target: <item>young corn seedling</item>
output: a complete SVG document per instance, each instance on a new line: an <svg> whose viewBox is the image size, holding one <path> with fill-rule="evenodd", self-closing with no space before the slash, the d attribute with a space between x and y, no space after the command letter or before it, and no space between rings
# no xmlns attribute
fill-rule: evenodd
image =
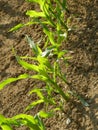
<svg viewBox="0 0 98 130"><path fill-rule="evenodd" d="M63 34L65 34L67 34L67 26L63 23L66 21L63 21L63 11L60 10L62 6L64 8L63 4L65 4L63 0L63 3L59 2L61 1L56 1L55 5L56 3L57 5L55 10L53 9L52 2L49 0L50 1L43 0L35 1L37 0L32 1L32 0L29 2L37 2L40 6L41 12L37 12L33 10L31 10L27 11L26 15L30 16L32 18L31 21L25 24L19 24L10 30L11 31L13 31L18 29L21 27L28 25L35 24L39 24L43 27L43 31L47 37L45 46L46 46L51 43L51 46L47 47L47 48L43 53L42 51L39 47L34 45L30 38L27 38L30 44L30 45L35 53L35 56L37 57L33 57L33 60L37 61L37 65L33 65L26 62L20 57L16 55L16 58L19 64L20 64L26 69L36 71L37 74L32 76L27 74L23 74L19 76L16 78L10 78L6 80L0 84L0 89L1 89L6 85L10 83L21 79L30 78L37 79L45 82L46 84L44 88L45 89L40 89L36 88L29 92L31 93L29 94L36 93L39 98L39 100L35 101L29 105L26 109L27 110L28 110L34 107L38 104L42 103L46 103L46 105L47 107L50 103L51 104L57 107L53 110L50 112L55 112L53 111L60 109L56 106L59 106L59 104L57 104L55 100L52 96L53 91L56 92L58 92L64 100L68 100L69 96L68 94L65 94L58 84L57 81L57 77L61 78L62 79L66 82L65 76L64 78L62 74L61 76L61 70L60 72L58 61L65 53L65 51L60 51L59 47L60 47L61 42L64 40L64 36L67 37ZM56 55L57 58L55 60L52 67L47 57L51 55L49 54ZM49 27L52 27L52 31L54 28L55 32L53 34ZM43 92L47 92L47 96L44 96ZM55 24L54 19L56 19L57 17L57 24ZM44 115L44 113L40 111L41 115ZM57 10L58 10L57 15L55 15ZM66 31L65 33L64 32L64 28ZM61 24L63 25L61 28ZM45 108L47 109L49 107ZM55 40L56 39L58 40ZM47 116L47 113L46 114Z"/></svg>
<svg viewBox="0 0 98 130"><path fill-rule="evenodd" d="M34 117L32 116L22 114L11 118L5 118L5 117L1 115L0 117L2 120L0 123L1 128L4 130L12 130L11 126L12 124L18 126L24 125L28 126L31 130L45 130L45 127L41 119L42 118L47 118L51 116L57 110L63 109L62 105L56 101L56 96L54 96L54 93L58 93L60 96L59 95L59 100L60 102L63 98L66 102L69 98L69 94L68 91L64 92L62 88L59 84L59 82L66 84L67 84L66 77L64 73L62 72L60 64L61 60L65 63L67 58L65 56L66 50L61 50L60 47L61 47L63 42L66 41L68 33L68 27L67 25L68 21L67 19L66 21L64 16L66 12L68 12L66 1L66 0L28 0L26 1L33 2L39 4L40 10L39 12L34 10L28 10L26 13L31 19L28 23L24 24L19 24L11 29L10 31L14 31L24 26L35 24L39 24L41 25L46 37L46 42L44 47L44 51L36 44L34 42L30 37L26 36L29 44L35 54L34 57L19 57L15 52L13 48L13 50L15 54L15 56L19 64L26 69L29 70L36 72L36 74L32 75L26 74L26 73L21 75L16 78L10 78L0 83L0 89L1 89L8 84L18 80L29 78L39 80L45 83L45 87L44 85L43 88L38 88L32 89L29 93L29 94L36 93L39 99L31 103L26 109L26 111L31 109L37 105L42 103L46 104L45 109L38 112ZM24 60L28 58L35 62L35 64L30 64ZM52 110L49 113L48 107L50 104L54 106ZM70 94L74 95L78 96L77 95L71 92L70 93ZM50 62L52 59L52 63ZM80 99L79 95L78 98Z"/></svg>
<svg viewBox="0 0 98 130"><path fill-rule="evenodd" d="M49 60L49 57L51 57L51 53L53 53L53 50L57 55L57 48L54 46L52 46L48 48L43 52L38 46L38 45L34 43L32 39L30 37L26 36L29 43L35 55L34 57L19 57L15 52L13 48L13 50L15 54L17 60L20 65L26 69L29 70L35 71L36 73L35 75L31 75L27 74L26 73L21 75L16 78L10 78L0 83L0 89L3 89L4 86L8 84L21 79L30 78L36 79L41 81L45 82L45 87L41 89L37 88L31 90L29 94L36 93L39 98L38 100L31 103L26 109L26 111L29 110L37 105L41 103L45 103L46 105L45 109L44 111L40 111L36 116L36 120L38 119L42 120L38 117L46 118L50 117L56 110L60 110L61 106L60 107L58 103L56 103L56 95L54 98L53 93L54 92L60 93L58 94L62 96L60 97L64 99L64 100L68 100L69 98L69 97L68 93L64 93L62 89L58 84L57 77L58 77L66 83L66 79L62 73L61 72L59 64L57 60L63 56L65 52L64 51L59 52L57 56L56 61L54 59L54 62L52 66ZM30 58L35 61L36 61L36 64L31 64L27 62L24 59ZM3 127L1 122L1 128L6 127L4 128L8 127L9 129L9 130L11 129L9 124L7 123L3 123L4 125ZM48 107L50 104L54 106L53 111L52 109L49 113ZM19 125L23 123L19 118ZM36 127L34 124L34 127L38 129L38 124L35 125L37 125ZM41 121L40 124L43 127L42 123ZM18 114L16 117L20 117ZM24 122L26 121L23 118ZM28 126L28 123L25 124ZM40 130L44 130L42 127L42 129ZM15 117L11 118L14 119L14 118ZM12 122L13 124L15 123L13 122ZM44 94L45 92L45 96ZM38 120L37 122L38 123Z"/></svg>
<svg viewBox="0 0 98 130"><path fill-rule="evenodd" d="M25 126L29 128L31 130L46 130L46 129L42 120L41 117L44 118L46 118L50 116L50 113L46 113L42 111L38 113L34 116L29 115L25 114L20 114L15 116L11 118L6 118L2 115L0 115L0 128L3 130L13 130L13 126L18 127Z"/></svg>
<svg viewBox="0 0 98 130"><path fill-rule="evenodd" d="M67 39L68 30L68 26L67 25L69 20L67 18L65 21L65 15L68 11L67 7L67 3L66 0L61 0L63 1L59 0L27 0L25 1L32 2L33 2L39 5L40 11L30 10L27 11L26 14L27 15L29 16L31 20L28 23L24 24L19 24L12 28L10 31L14 31L24 26L35 24L38 24L42 26L43 31L45 34L45 43L46 41L45 47L49 44L50 46L50 42L53 46L54 45L60 46L61 45L63 41Z"/></svg>

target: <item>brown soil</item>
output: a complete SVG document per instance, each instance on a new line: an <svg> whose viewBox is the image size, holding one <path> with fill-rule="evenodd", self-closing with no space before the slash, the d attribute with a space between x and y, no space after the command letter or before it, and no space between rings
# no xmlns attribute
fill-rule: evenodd
<svg viewBox="0 0 98 130"><path fill-rule="evenodd" d="M65 49L69 50L69 55L73 58L69 62L68 68L62 68L66 71L67 79L70 83L69 87L74 90L79 94L88 102L90 106L86 107L79 102L76 98L65 104L65 113L58 113L52 118L45 121L46 126L47 130L98 130L98 0L68 0L69 10L70 11L69 15L73 15L71 27L72 26L76 27L69 33L69 38L67 42L64 46ZM9 77L15 77L21 74L26 72L17 62L12 53L11 48L12 46L17 50L18 54L23 56L27 54L32 55L32 53L27 43L25 38L25 34L32 36L35 41L39 41L37 40L40 39L42 33L40 27L36 26L26 27L14 33L9 33L8 30L15 25L20 22L24 23L29 19L25 15L26 9L33 9L37 6L28 3L23 0L17 1L19 0L0 0L0 81L1 81ZM0 93L0 113L7 117L11 117L17 114L22 113L25 107L36 98L33 96L28 97L28 93L37 83L39 87L44 85L39 82L32 80L21 80L23 81L16 82L4 88ZM29 112L31 114L36 112L44 106L41 105L36 109ZM67 124L68 119L70 119L70 123ZM19 130L26 130L24 127Z"/></svg>

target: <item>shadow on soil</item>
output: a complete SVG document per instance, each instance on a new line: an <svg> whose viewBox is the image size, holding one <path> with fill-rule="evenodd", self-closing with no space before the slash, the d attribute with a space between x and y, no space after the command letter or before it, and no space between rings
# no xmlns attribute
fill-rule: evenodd
<svg viewBox="0 0 98 130"><path fill-rule="evenodd" d="M90 100L92 101L88 104L91 105L87 108L82 105L80 104L82 103L78 103L74 101L73 100L72 104L75 109L75 112L74 110L69 112L68 115L69 113L70 120L71 118L73 122L76 123L78 128L76 129L81 130L86 130L90 128L91 128L91 126L93 127L92 130L98 130L98 114L96 113L98 108L98 103L96 103L96 100L98 100L98 95L96 95ZM70 117L70 115L75 115L72 117ZM90 119L90 123L89 121Z"/></svg>
<svg viewBox="0 0 98 130"><path fill-rule="evenodd" d="M22 13L18 11L18 7L17 10L13 10L13 7L11 5L10 6L8 2L0 1L0 11L2 11L6 14L12 17L20 16L24 16L23 15ZM22 3L21 2L21 4L22 4Z"/></svg>
<svg viewBox="0 0 98 130"><path fill-rule="evenodd" d="M92 1L88 3L90 4L83 3L83 4L80 2L76 0L74 1L79 4L81 6L85 7L86 11L86 18L84 18L85 24L86 22L86 27L82 29L83 28L78 29L82 32L80 33L76 32L75 35L77 35L78 39L77 41L74 41L70 44L70 40L69 43L70 45L68 45L69 47L69 49L73 50L80 49L84 52L85 52L86 55L90 63L90 64L81 63L81 64L79 67L76 63L74 66L76 66L77 69L76 72L80 72L78 74L80 73L81 75L81 73L85 75L88 75L88 73L93 72L98 74L98 11L97 4L98 6L98 1ZM80 71L77 70L79 69Z"/></svg>
<svg viewBox="0 0 98 130"><path fill-rule="evenodd" d="M14 3L14 6L10 5L10 3L8 3L10 2L0 1L0 19L2 20L0 24L0 34L2 37L5 36L5 38L12 39L17 39L15 38L19 39L11 32L11 33L8 32L11 28L20 23L22 22L20 21L24 22L26 17L25 12L27 8L27 5L30 6L23 0L19 1L18 3L18 0L16 6ZM33 8L32 4L30 7L31 9L31 7ZM25 3L27 4L23 4ZM0 41L1 43L1 39Z"/></svg>
<svg viewBox="0 0 98 130"><path fill-rule="evenodd" d="M86 27L83 29L80 28L81 32L81 33L76 32L75 35L77 35L78 39L77 41L67 42L71 45L68 45L68 49L73 51L80 50L82 51L80 52L84 52L89 60L90 64L87 64L86 61L85 61L80 64L74 63L72 61L71 66L75 66L75 72L77 75L81 75L81 74L87 78L85 79L90 79L90 74L97 75L98 73L98 11L97 4L98 6L98 1L93 1L89 2L89 4L78 2L80 1L75 0L78 4L84 7L85 7L86 11L86 18L84 18L85 24L86 22ZM98 103L96 103L96 100L98 100L98 94L97 94L91 99L90 107L89 105L88 110L80 104L76 103L78 102L73 102L73 107L77 109L76 112L76 113L73 114L75 117L79 111L79 117L76 117L75 121L74 121L75 123L77 119L77 125L78 123L79 130L87 130L87 127L89 130L89 126L93 125L93 130L98 130L98 116L97 112L98 108ZM87 119L90 120L91 124L89 124L85 123ZM84 119L84 121L78 120L80 116L81 119ZM81 122L85 122L82 125L81 127ZM68 115L72 115L72 113L71 113ZM84 95L81 97L85 97ZM77 90L78 92L78 87Z"/></svg>

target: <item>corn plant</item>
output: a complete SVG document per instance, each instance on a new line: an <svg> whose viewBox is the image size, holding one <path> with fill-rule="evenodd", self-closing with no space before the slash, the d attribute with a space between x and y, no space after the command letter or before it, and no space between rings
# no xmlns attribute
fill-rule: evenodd
<svg viewBox="0 0 98 130"><path fill-rule="evenodd" d="M42 27L43 31L45 34L45 46L46 48L47 44L50 44L51 42L52 45L61 46L62 42L67 39L68 31L69 29L67 25L68 25L68 21L70 20L66 19L65 18L65 13L66 15L68 11L67 7L67 3L66 0L61 0L63 1L59 0L25 0L29 2L34 2L39 5L40 11L30 10L29 9L26 13L26 15L30 17L30 21L28 23L22 24L21 23L12 28L10 31L14 31L24 26L26 26L34 24L40 24Z"/></svg>
<svg viewBox="0 0 98 130"><path fill-rule="evenodd" d="M62 100L64 101L68 101L70 97L70 94L75 96L82 101L82 103L86 105L84 106L88 106L88 104L79 96L75 93L66 90L66 92L63 91L64 85L68 84L67 80L66 79L66 75L62 71L60 62L63 61L65 64L68 58L70 57L64 57L67 52L66 50L61 50L61 48L62 44L66 42L69 29L68 27L68 23L69 19L65 19L65 15L68 11L67 4L66 0L25 0L29 2L34 2L39 5L40 11L30 10L29 10L25 13L31 18L29 22L24 24L19 24L12 28L10 31L14 31L20 28L25 26L34 24L38 24L42 26L42 29L45 35L45 43L44 48L40 48L36 42L36 45L32 38L31 38L26 35L27 40L35 56L31 57L23 56L18 56L16 51L13 49L16 58L18 63L23 67L28 70L30 70L36 73L37 74L31 75L26 73L22 74L15 78L10 78L0 83L0 90L4 88L7 84L14 82L18 80L30 78L32 79L39 80L45 83L45 87L44 85L43 88L34 88L28 93L31 94L36 93L38 97L38 99L30 104L25 110L26 111L32 109L37 105L43 103L45 104L43 110L40 111L34 116L23 114L17 115L11 118L6 118L2 115L0 115L0 125L3 130L12 130L13 125L18 127L22 125L26 125L27 126L32 130L45 130L45 127L42 118L47 118L52 116L56 110L63 110ZM33 60L34 65L29 63L25 60L28 59ZM59 98L58 101L60 102L55 101L57 100L55 94L55 93L59 94ZM53 109L49 111L49 105L53 105ZM64 83L62 87L61 88L60 83Z"/></svg>
<svg viewBox="0 0 98 130"><path fill-rule="evenodd" d="M46 129L42 120L40 117L45 118L52 116L51 115L51 113L46 113L43 111L41 111L34 116L29 115L25 114L19 114L15 116L14 116L11 118L7 118L2 115L0 115L0 126L2 129L3 130L13 130L13 126L17 127L24 126L28 127L30 130L46 130Z"/></svg>
<svg viewBox="0 0 98 130"><path fill-rule="evenodd" d="M38 47L38 45L34 43L32 39L31 38L27 36L27 39L30 45L31 47L32 45L32 49L35 54L35 56L33 57L19 57L14 51L17 60L19 64L23 67L28 70L31 70L36 72L36 74L32 76L33 75L23 74L21 75L16 78L10 78L2 82L1 81L0 88L1 89L6 85L9 83L13 82L17 80L28 78L31 78L40 80L45 82L46 86L46 88L50 97L51 100L49 101L49 97L46 99L41 93L41 90L40 89L36 89L31 92L36 92L41 99L40 102L43 102L50 101L48 102L55 103L52 98L51 96L51 92L56 91L66 100L68 99L68 94L65 94L61 88L58 84L57 78L60 78L60 80L63 80L61 81L67 83L66 78L62 73L60 69L59 61L62 56L67 51L61 51L59 52L57 57L58 58L54 59L54 62L52 66L48 58L50 56L51 58L51 54L52 54L54 50L55 52L55 46L47 48L45 51L42 51L40 47ZM35 61L36 61L36 64L32 64L28 63L23 59L28 59L26 58L30 58ZM45 87L44 90L45 92ZM44 99L42 98L44 97Z"/></svg>
<svg viewBox="0 0 98 130"><path fill-rule="evenodd" d="M53 93L57 92L61 96L59 100L60 100L63 98L64 100L68 100L69 98L69 94L66 92L65 94L59 85L58 84L57 78L58 78L64 82L66 83L67 82L65 77L62 73L60 69L59 61L62 56L67 52L65 51L59 51L58 55L54 60L54 62L52 66L48 58L51 58L52 53L55 52L57 53L56 47L54 46L52 46L48 48L44 51L42 51L40 47L36 44L34 42L30 37L26 36L29 43L35 55L33 56L35 57L19 57L13 48L13 51L18 62L23 67L28 70L31 70L36 72L36 74L35 75L31 75L27 74L26 73L21 75L16 78L10 78L0 83L0 89L3 89L4 86L8 84L21 79L30 78L36 79L41 81L45 82L45 86L41 89L37 88L33 89L29 92L29 94L36 93L39 98L39 99L31 103L25 110L26 111L31 109L37 105L42 103L46 103L44 111L40 111L34 119L38 120L36 125L34 124L33 123L30 127L29 124L30 122L28 123L29 120L25 119L24 118L26 115L19 116L18 114L16 117L21 117L23 116L23 119L18 119L19 123L20 124L17 124L17 121L15 120L14 122L14 117L11 118L13 119L7 119L2 116L1 115L2 121L3 121L3 118L5 122L6 123L2 122L1 123L0 125L2 129L8 128L9 130L13 129L11 128L11 124L20 126L23 122L26 122L26 125L31 129L33 128L33 129L37 128L38 129L40 130L44 130L46 128L41 124L43 124L41 118L37 118L40 117L47 118L52 115L53 115L56 110L59 110L63 108L60 104L56 102L56 96L53 96ZM37 64L30 64L24 60L28 58L37 62L35 63ZM53 105L54 106L53 111L52 109L49 113L48 107L49 105ZM37 124L39 124L39 120L37 119L40 119L40 125ZM27 116L29 119L29 117L32 118L34 117ZM38 126L43 128L38 128ZM9 121L13 121L11 122ZM36 127L34 128L33 127Z"/></svg>

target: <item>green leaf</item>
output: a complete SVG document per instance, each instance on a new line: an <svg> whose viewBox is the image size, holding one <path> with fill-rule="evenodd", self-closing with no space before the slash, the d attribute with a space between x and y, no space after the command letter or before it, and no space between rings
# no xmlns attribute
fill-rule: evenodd
<svg viewBox="0 0 98 130"><path fill-rule="evenodd" d="M54 84L55 89L56 89L63 98L67 101L69 100L70 95L68 93L64 93L60 86L57 85L57 83L51 80L52 84Z"/></svg>
<svg viewBox="0 0 98 130"><path fill-rule="evenodd" d="M42 51L42 57L45 57L49 56L50 52L51 54L51 50L46 49L43 53Z"/></svg>
<svg viewBox="0 0 98 130"><path fill-rule="evenodd" d="M9 32L18 30L19 29L23 27L24 25L25 24L21 24L21 23L17 25L10 29Z"/></svg>
<svg viewBox="0 0 98 130"><path fill-rule="evenodd" d="M26 13L26 15L29 15L31 17L36 17L34 18L41 17L45 17L45 16L44 12L37 12L33 10L28 10Z"/></svg>
<svg viewBox="0 0 98 130"><path fill-rule="evenodd" d="M55 112L56 111L60 111L62 109L59 107L55 108L52 110Z"/></svg>
<svg viewBox="0 0 98 130"><path fill-rule="evenodd" d="M89 105L82 97L78 96L78 98L84 106L89 107Z"/></svg>
<svg viewBox="0 0 98 130"><path fill-rule="evenodd" d="M37 59L40 64L39 67L40 65L40 69L42 65L42 70L44 70L47 66L47 70L50 70L48 69L52 70L52 67L47 57L43 57L39 55L38 57L37 55Z"/></svg>
<svg viewBox="0 0 98 130"><path fill-rule="evenodd" d="M41 91L43 89L41 89L36 88L32 90L28 93L30 94L35 93L39 96L37 97L40 97L42 100L44 97Z"/></svg>
<svg viewBox="0 0 98 130"><path fill-rule="evenodd" d="M89 107L89 104L79 95L77 95L77 93L70 91L69 92L69 93L79 99L81 102L85 107Z"/></svg>
<svg viewBox="0 0 98 130"><path fill-rule="evenodd" d="M24 24L24 26L26 26L34 24L38 24L38 22L36 21L30 21Z"/></svg>
<svg viewBox="0 0 98 130"><path fill-rule="evenodd" d="M4 88L5 85L9 84L18 80L25 79L31 77L27 74L23 74L18 77L16 78L9 78L0 83L0 90Z"/></svg>
<svg viewBox="0 0 98 130"><path fill-rule="evenodd" d="M32 2L40 3L41 0L27 0L25 1Z"/></svg>
<svg viewBox="0 0 98 130"><path fill-rule="evenodd" d="M42 75L38 74L39 75L35 75L31 76L31 78L40 80L45 81L47 81L50 80L46 77Z"/></svg>
<svg viewBox="0 0 98 130"><path fill-rule="evenodd" d="M50 41L52 45L53 45L57 44L55 42L53 33L49 31L49 30L44 24L44 26L43 30L46 35L48 36Z"/></svg>
<svg viewBox="0 0 98 130"><path fill-rule="evenodd" d="M32 102L29 106L26 106L28 107L24 110L26 111L31 109L37 105L43 103L45 101L42 99Z"/></svg>
<svg viewBox="0 0 98 130"><path fill-rule="evenodd" d="M44 118L49 118L53 116L55 114L53 112L49 112L41 111L37 114L41 117Z"/></svg>
<svg viewBox="0 0 98 130"><path fill-rule="evenodd" d="M12 120L19 121L17 122L22 121L23 124L21 125L26 125L27 126L32 130L40 130L40 129L37 122L34 118L33 116L25 114L21 114L17 115L13 117L12 116Z"/></svg>
<svg viewBox="0 0 98 130"><path fill-rule="evenodd" d="M40 118L38 114L36 114L34 118L38 121L38 124L41 130L46 130L43 120Z"/></svg>
<svg viewBox="0 0 98 130"><path fill-rule="evenodd" d="M62 58L60 57L64 56L64 54L68 51L64 50L59 52L58 53L58 58Z"/></svg>
<svg viewBox="0 0 98 130"><path fill-rule="evenodd" d="M40 55L42 53L41 49L37 46L31 38L26 35L27 40L30 46L30 49L31 47L36 55Z"/></svg>
<svg viewBox="0 0 98 130"><path fill-rule="evenodd" d="M6 118L7 120L7 124L10 124L10 126L14 125L12 126L17 126L17 127L21 126L21 121L19 122L15 120L14 120L11 118Z"/></svg>
<svg viewBox="0 0 98 130"><path fill-rule="evenodd" d="M3 130L12 130L12 129L9 124L7 120L7 118L6 118L2 115L0 115L0 126L2 129Z"/></svg>
<svg viewBox="0 0 98 130"><path fill-rule="evenodd" d="M21 60L19 56L16 56L16 58L19 64L23 66L22 67L26 68L24 69L33 70L39 72L39 67L36 65L30 64L26 62L23 60Z"/></svg>
<svg viewBox="0 0 98 130"><path fill-rule="evenodd" d="M1 126L2 130L12 130L12 129L9 125L5 124L2 124Z"/></svg>
<svg viewBox="0 0 98 130"><path fill-rule="evenodd" d="M7 120L6 119L3 115L1 115L0 113L0 125Z"/></svg>
<svg viewBox="0 0 98 130"><path fill-rule="evenodd" d="M37 53L38 53L37 47L32 39L27 35L26 36L27 40L30 46L30 48L32 48L36 54Z"/></svg>
<svg viewBox="0 0 98 130"><path fill-rule="evenodd" d="M33 124L37 124L37 122L35 121L33 116L25 114L21 114L17 115L11 118L13 120L17 120L22 119L27 120L33 123Z"/></svg>
<svg viewBox="0 0 98 130"><path fill-rule="evenodd" d="M37 61L37 58L35 57L31 57L25 56L21 56L20 59L28 59Z"/></svg>

